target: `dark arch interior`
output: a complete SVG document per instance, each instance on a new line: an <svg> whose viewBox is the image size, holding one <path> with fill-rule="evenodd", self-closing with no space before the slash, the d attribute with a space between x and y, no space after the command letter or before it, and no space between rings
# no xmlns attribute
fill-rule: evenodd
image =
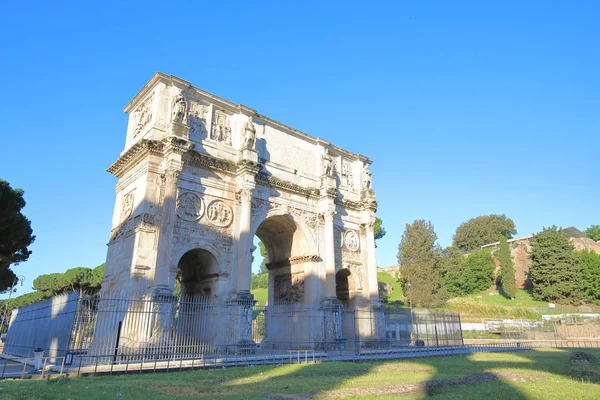
<svg viewBox="0 0 600 400"><path fill-rule="evenodd" d="M256 234L266 247L268 255L268 259L270 263L278 262L288 260L292 255L292 250L294 246L294 240L297 227L291 216L287 215L269 217L261 223L256 232Z"/></svg>
<svg viewBox="0 0 600 400"><path fill-rule="evenodd" d="M268 304L277 304L296 303L304 301L304 264L292 264L289 259L305 255L308 251L308 244L304 235L290 215L279 215L267 218L260 224L256 231L256 235L265 246L267 253L267 268L269 272L268 285Z"/></svg>
<svg viewBox="0 0 600 400"><path fill-rule="evenodd" d="M350 270L346 269L342 269L335 274L336 281L336 295L339 300L343 302L348 302L351 298L351 292L355 289L353 280L351 276Z"/></svg>
<svg viewBox="0 0 600 400"><path fill-rule="evenodd" d="M178 264L179 270L179 279L181 283L181 291L182 295L189 296L211 297L215 295L216 291L216 284L219 270L216 259L209 251L202 249L195 249L187 252L183 255Z"/></svg>

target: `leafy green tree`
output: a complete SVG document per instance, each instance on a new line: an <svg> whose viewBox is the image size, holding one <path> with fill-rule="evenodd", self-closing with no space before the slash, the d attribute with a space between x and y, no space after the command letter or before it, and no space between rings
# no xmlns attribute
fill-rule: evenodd
<svg viewBox="0 0 600 400"><path fill-rule="evenodd" d="M444 303L448 296L447 292L443 284L439 264L439 247L437 243L437 236L431 223L423 220L416 220L411 224L407 224L399 245L398 260L400 268L400 276L404 292L412 305L426 307L438 306Z"/></svg>
<svg viewBox="0 0 600 400"><path fill-rule="evenodd" d="M385 228L383 226L383 222L381 218L377 217L376 217L374 225L374 234L375 240L381 239L385 236L386 232Z"/></svg>
<svg viewBox="0 0 600 400"><path fill-rule="evenodd" d="M600 225L593 225L586 229L585 233L587 237L595 241L600 241Z"/></svg>
<svg viewBox="0 0 600 400"><path fill-rule="evenodd" d="M268 253L264 244L261 240L258 244L259 245L259 249L262 260L260 267L259 274L263 274L268 272L266 265L268 262Z"/></svg>
<svg viewBox="0 0 600 400"><path fill-rule="evenodd" d="M453 245L459 248L462 252L466 252L478 249L483 245L499 241L502 236L509 238L516 234L516 230L514 222L504 214L500 215L493 214L491 215L479 216L461 224L456 230L453 240Z"/></svg>
<svg viewBox="0 0 600 400"><path fill-rule="evenodd" d="M482 249L469 255L465 261L465 273L464 277L466 284L469 289L469 293L486 290L493 284L494 278L495 265L492 258L490 249Z"/></svg>
<svg viewBox="0 0 600 400"><path fill-rule="evenodd" d="M500 264L500 271L499 278L504 294L510 299L514 299L516 295L516 284L515 271L511 255L511 250L506 238L502 236L500 247L496 253L496 257Z"/></svg>
<svg viewBox="0 0 600 400"><path fill-rule="evenodd" d="M26 203L23 197L23 189L13 189L8 182L0 179L0 292L10 288L16 277L10 268L11 265L16 265L28 259L32 252L28 248L35 239L30 222L21 212Z"/></svg>
<svg viewBox="0 0 600 400"><path fill-rule="evenodd" d="M600 300L600 254L586 250L576 254L582 274L582 280L581 291L584 297L591 301Z"/></svg>
<svg viewBox="0 0 600 400"><path fill-rule="evenodd" d="M464 296L470 293L471 290L468 283L465 279L465 258L458 248L454 247L448 247L440 251L439 266L440 264L440 271L445 288L451 296Z"/></svg>
<svg viewBox="0 0 600 400"><path fill-rule="evenodd" d="M581 300L581 271L574 248L563 231L555 226L545 229L541 232L534 235L531 241L531 249L530 256L532 263L530 269L530 277L533 289L533 297L537 300L564 303L578 304Z"/></svg>
<svg viewBox="0 0 600 400"><path fill-rule="evenodd" d="M263 288L267 288L268 286L268 273L262 273L258 274L252 274L251 277L251 289Z"/></svg>
<svg viewBox="0 0 600 400"><path fill-rule="evenodd" d="M33 288L39 291L46 292L51 296L77 290L91 290L100 289L104 272L104 263L94 269L79 267L70 269L63 273L55 273L40 275L33 282Z"/></svg>

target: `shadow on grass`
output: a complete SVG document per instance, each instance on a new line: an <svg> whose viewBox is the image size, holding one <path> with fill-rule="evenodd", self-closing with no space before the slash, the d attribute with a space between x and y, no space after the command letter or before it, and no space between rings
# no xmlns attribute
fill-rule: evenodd
<svg viewBox="0 0 600 400"><path fill-rule="evenodd" d="M319 364L302 364L240 367L175 373L109 376L88 378L71 378L66 380L0 382L4 399L34 398L38 399L79 398L90 400L117 396L130 399L154 399L191 398L296 400L316 398L393 398L406 396L412 398L523 399L534 398L600 398L600 385L580 385L579 380L584 376L577 373L583 369L569 367L569 354L577 349L568 350L530 350L508 353L482 353L460 356L365 362L331 362ZM596 354L598 349L588 349L583 351ZM589 369L584 368L585 376L591 377ZM592 373L600 374L595 365Z"/></svg>

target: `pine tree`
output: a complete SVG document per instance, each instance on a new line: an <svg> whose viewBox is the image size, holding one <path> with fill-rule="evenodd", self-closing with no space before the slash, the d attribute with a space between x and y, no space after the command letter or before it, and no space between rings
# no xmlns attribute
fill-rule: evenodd
<svg viewBox="0 0 600 400"><path fill-rule="evenodd" d="M506 237L502 237L500 246L496 254L496 257L500 264L500 282L505 296L510 299L514 299L516 294L516 283L514 266L512 261L510 248L508 243Z"/></svg>
<svg viewBox="0 0 600 400"><path fill-rule="evenodd" d="M443 285L439 267L439 247L436 242L437 238L432 224L423 220L416 220L411 225L407 224L399 246L398 260L400 267L400 275L404 290L410 303L415 306L430 307L438 306L444 303L448 296L446 289Z"/></svg>
<svg viewBox="0 0 600 400"><path fill-rule="evenodd" d="M576 304L581 301L580 285L581 281L581 269L574 252L574 248L562 230L554 226L534 235L531 244L532 248L530 255L532 262L530 269L530 276L533 289L533 297L537 300Z"/></svg>

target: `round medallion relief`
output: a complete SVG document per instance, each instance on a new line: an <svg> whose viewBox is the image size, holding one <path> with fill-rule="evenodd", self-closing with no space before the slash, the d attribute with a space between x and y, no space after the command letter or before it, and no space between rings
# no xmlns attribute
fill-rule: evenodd
<svg viewBox="0 0 600 400"><path fill-rule="evenodd" d="M201 198L197 195L190 192L181 194L178 198L177 203L177 215L183 219L189 221L197 221L203 216L204 212L204 204Z"/></svg>
<svg viewBox="0 0 600 400"><path fill-rule="evenodd" d="M228 226L232 222L233 218L233 212L231 207L226 203L220 200L212 200L207 207L206 215L208 220L215 226L224 227Z"/></svg>
<svg viewBox="0 0 600 400"><path fill-rule="evenodd" d="M357 251L359 248L359 239L358 235L355 231L351 230L349 230L345 232L344 243L347 249L353 251Z"/></svg>

